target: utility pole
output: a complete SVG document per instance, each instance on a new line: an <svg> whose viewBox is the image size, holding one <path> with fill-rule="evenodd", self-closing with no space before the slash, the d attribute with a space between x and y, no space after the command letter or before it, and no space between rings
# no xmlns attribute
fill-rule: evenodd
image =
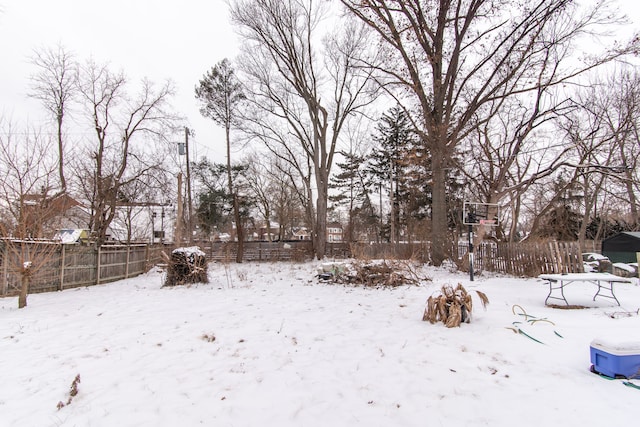
<svg viewBox="0 0 640 427"><path fill-rule="evenodd" d="M182 172L179 172L177 178L178 183L177 196L177 215L175 224L174 241L178 246L182 246L183 219L183 212L182 189Z"/></svg>
<svg viewBox="0 0 640 427"><path fill-rule="evenodd" d="M192 208L192 202L191 183L190 168L189 145L189 135L190 133L189 128L185 127L185 142L186 164L187 193L188 213L188 219L187 223L188 231L188 241L191 242L193 238L193 231Z"/></svg>

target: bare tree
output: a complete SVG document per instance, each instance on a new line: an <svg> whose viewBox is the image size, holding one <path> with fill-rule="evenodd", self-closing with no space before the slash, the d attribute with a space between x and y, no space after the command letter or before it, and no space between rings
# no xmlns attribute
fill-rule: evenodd
<svg viewBox="0 0 640 427"><path fill-rule="evenodd" d="M231 155L231 132L232 126L237 124L239 114L238 109L245 97L240 84L230 63L227 59L223 59L204 75L195 91L196 97L202 104L200 111L203 116L211 118L217 124L225 128L227 163L228 190L233 202L233 208L238 244L236 262L241 263L243 259L243 249L244 235L240 211L238 196L234 188Z"/></svg>
<svg viewBox="0 0 640 427"><path fill-rule="evenodd" d="M236 0L230 6L232 20L239 28L243 43L242 69L247 79L247 96L253 108L253 116L246 118L246 131L255 138L262 141L274 155L289 163L298 174L305 188L297 192L306 203L307 219L312 227L312 237L315 254L320 259L325 255L326 239L328 183L340 134L347 120L372 100L370 74L358 67L357 57L368 50L369 45L366 32L363 27L347 22L342 26L332 22L327 24L342 31L332 34L321 23L326 15L323 3L311 0ZM324 45L319 41L324 34Z"/></svg>
<svg viewBox="0 0 640 427"><path fill-rule="evenodd" d="M59 194L64 194L67 190L67 183L65 175L65 150L63 126L65 118L69 110L69 104L77 93L77 64L73 55L59 44L56 49L43 49L35 51L31 61L39 71L31 77L31 97L39 100L47 111L53 116L57 127L58 176L60 183Z"/></svg>
<svg viewBox="0 0 640 427"><path fill-rule="evenodd" d="M42 237L43 227L55 219L48 201L47 193L56 170L56 159L50 154L51 142L35 131L17 132L13 126L0 117L0 215L4 216L0 224L0 257L3 268L16 274L20 280L18 307L23 309L27 304L27 298L31 281L37 279L39 275L51 261L58 245L50 243L38 243L36 239Z"/></svg>
<svg viewBox="0 0 640 427"><path fill-rule="evenodd" d="M169 110L169 101L174 93L172 82L167 82L158 87L147 80L143 80L140 92L134 97L130 97L126 91L126 80L123 73L112 73L106 66L90 61L81 70L79 80L79 88L85 111L93 125L95 135L94 144L88 149L92 164L88 169L89 175L82 177L90 200L92 214L90 224L99 245L106 241L108 228L115 216L123 187L160 167L163 158L153 152L154 146L165 142L168 135L174 130L179 118Z"/></svg>
<svg viewBox="0 0 640 427"><path fill-rule="evenodd" d="M300 179L300 175L295 172L291 164L281 161L279 158L271 159L269 171L270 181L272 185L271 202L273 207L274 217L277 221L279 225L278 239L281 240L291 237L294 230L302 225L308 226L310 223L308 220L308 204L303 192L302 194L298 191L305 186L299 184Z"/></svg>
<svg viewBox="0 0 640 427"><path fill-rule="evenodd" d="M489 217L497 216L497 208L492 207L501 204L508 206L511 210L511 224L501 223L498 229L499 237L512 241L516 234L521 198L534 183L550 176L560 167L568 167L573 163L574 144L563 144L559 142L553 123L576 108L573 103L546 103L544 89L532 96L497 99L485 107L489 110L485 118L479 117L479 122L460 145L465 154L463 158L465 165L460 168L466 178L466 196L491 204ZM489 227L479 226L475 235L476 244L483 240Z"/></svg>
<svg viewBox="0 0 640 427"><path fill-rule="evenodd" d="M300 198L295 189L303 187L294 183L298 176L292 172L289 164L275 158L262 155L256 151L246 157L244 161L248 168L245 176L246 184L251 195L255 202L258 213L265 225L267 235L266 239L270 241L274 239L281 240L287 238L293 228L300 226L299 220L305 217ZM272 233L275 221L279 225L277 234Z"/></svg>
<svg viewBox="0 0 640 427"><path fill-rule="evenodd" d="M568 63L563 67L577 38L585 34L592 34L605 25L619 23L617 16L609 11L605 0L588 9L571 0L538 0L531 4L514 1L464 0L374 0L370 1L340 0L350 11L377 32L387 52L389 60L384 67L388 92L411 96L411 108L417 110L416 127L430 155L433 183L432 220L432 262L438 266L446 257L447 223L446 172L454 167L451 156L456 153L459 143L482 123L478 116L485 117L487 105L497 100L539 91L566 82L585 71L636 49L637 39L625 46L616 45L601 55L588 57L584 64Z"/></svg>
<svg viewBox="0 0 640 427"><path fill-rule="evenodd" d="M625 69L611 76L603 88L602 97L605 103L600 108L605 121L607 130L614 140L610 151L614 159L611 165L613 174L611 181L619 183L622 187L621 198L624 204L628 201L629 221L636 227L640 227L640 169L639 165L640 145L640 74Z"/></svg>
<svg viewBox="0 0 640 427"><path fill-rule="evenodd" d="M273 180L271 171L273 165L266 164L257 153L252 153L245 158L244 162L248 167L246 178L247 186L256 202L257 209L264 222L266 230L266 239L271 242L274 237L271 232L274 206L276 193L277 189Z"/></svg>
<svg viewBox="0 0 640 427"><path fill-rule="evenodd" d="M637 119L637 84L628 72L617 72L604 79L594 79L574 93L572 97L573 110L557 121L555 136L556 141L564 141L566 157L560 164L566 167L550 176L554 181L547 180L544 185L548 188L555 184L557 190L548 197L537 197L536 202L538 209L533 219L531 235L535 235L545 222L550 211L561 205L567 210L580 216L580 225L577 234L577 241L584 247L588 226L606 219L610 212L628 212L625 223L632 226L638 222L634 218L634 208L637 212L635 181L634 176L637 172L634 167L638 148L633 130Z"/></svg>
<svg viewBox="0 0 640 427"><path fill-rule="evenodd" d="M56 169L55 160L51 155L51 142L38 131L32 130L25 132L18 132L13 124L5 121L0 116L0 188L5 219L9 224L9 230L11 234L23 238L43 238L43 232L53 227L48 220L51 216L48 206L49 196Z"/></svg>

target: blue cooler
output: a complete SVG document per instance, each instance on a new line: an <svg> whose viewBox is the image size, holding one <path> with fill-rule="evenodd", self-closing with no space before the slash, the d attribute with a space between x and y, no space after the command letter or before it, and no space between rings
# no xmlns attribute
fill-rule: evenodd
<svg viewBox="0 0 640 427"><path fill-rule="evenodd" d="M590 343L590 355L593 368L596 372L609 377L640 378L640 342L628 342L626 343L614 342L604 339L596 339Z"/></svg>

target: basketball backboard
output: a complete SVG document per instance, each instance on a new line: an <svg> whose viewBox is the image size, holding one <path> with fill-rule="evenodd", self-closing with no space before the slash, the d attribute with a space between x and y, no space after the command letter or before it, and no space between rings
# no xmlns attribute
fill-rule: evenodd
<svg viewBox="0 0 640 427"><path fill-rule="evenodd" d="M498 219L500 215L500 209L498 204L478 202L464 202L463 209L463 224L468 225L475 225L498 226Z"/></svg>

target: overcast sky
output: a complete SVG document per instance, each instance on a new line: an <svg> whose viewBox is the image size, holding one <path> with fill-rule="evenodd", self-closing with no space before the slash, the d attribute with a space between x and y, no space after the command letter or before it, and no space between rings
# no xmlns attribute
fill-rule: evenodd
<svg viewBox="0 0 640 427"><path fill-rule="evenodd" d="M175 82L178 93L173 106L189 120L188 125L197 132L190 150L198 157L205 155L216 162L224 163L224 139L222 131L209 119L201 118L194 96L194 88L204 73L216 63L226 57L233 59L237 52L237 40L228 19L227 9L223 0L22 0L0 0L0 114L22 123L28 120L31 125L38 125L42 120L43 114L38 102L25 98L29 88L29 77L35 71L29 60L35 48L54 47L59 43L83 61L92 56L99 62L108 62L114 71L122 69L133 83L144 77L158 83L170 78ZM640 9L635 0L619 0L619 8L636 22L634 28L640 28Z"/></svg>
<svg viewBox="0 0 640 427"><path fill-rule="evenodd" d="M43 121L42 109L37 101L25 99L29 88L29 78L36 70L29 62L35 48L54 47L59 43L82 61L92 57L100 63L108 62L113 71L123 70L133 84L145 77L160 84L168 78L174 81L178 93L173 103L177 111L188 118L188 125L197 132L189 148L199 157L205 155L222 164L225 158L214 158L224 155L224 134L213 121L201 117L194 95L194 88L204 73L213 65L224 58L234 58L237 51L236 37L229 23L226 5L222 0L34 0L0 0L0 113L16 122L37 125ZM129 89L133 95L137 87L133 86Z"/></svg>

